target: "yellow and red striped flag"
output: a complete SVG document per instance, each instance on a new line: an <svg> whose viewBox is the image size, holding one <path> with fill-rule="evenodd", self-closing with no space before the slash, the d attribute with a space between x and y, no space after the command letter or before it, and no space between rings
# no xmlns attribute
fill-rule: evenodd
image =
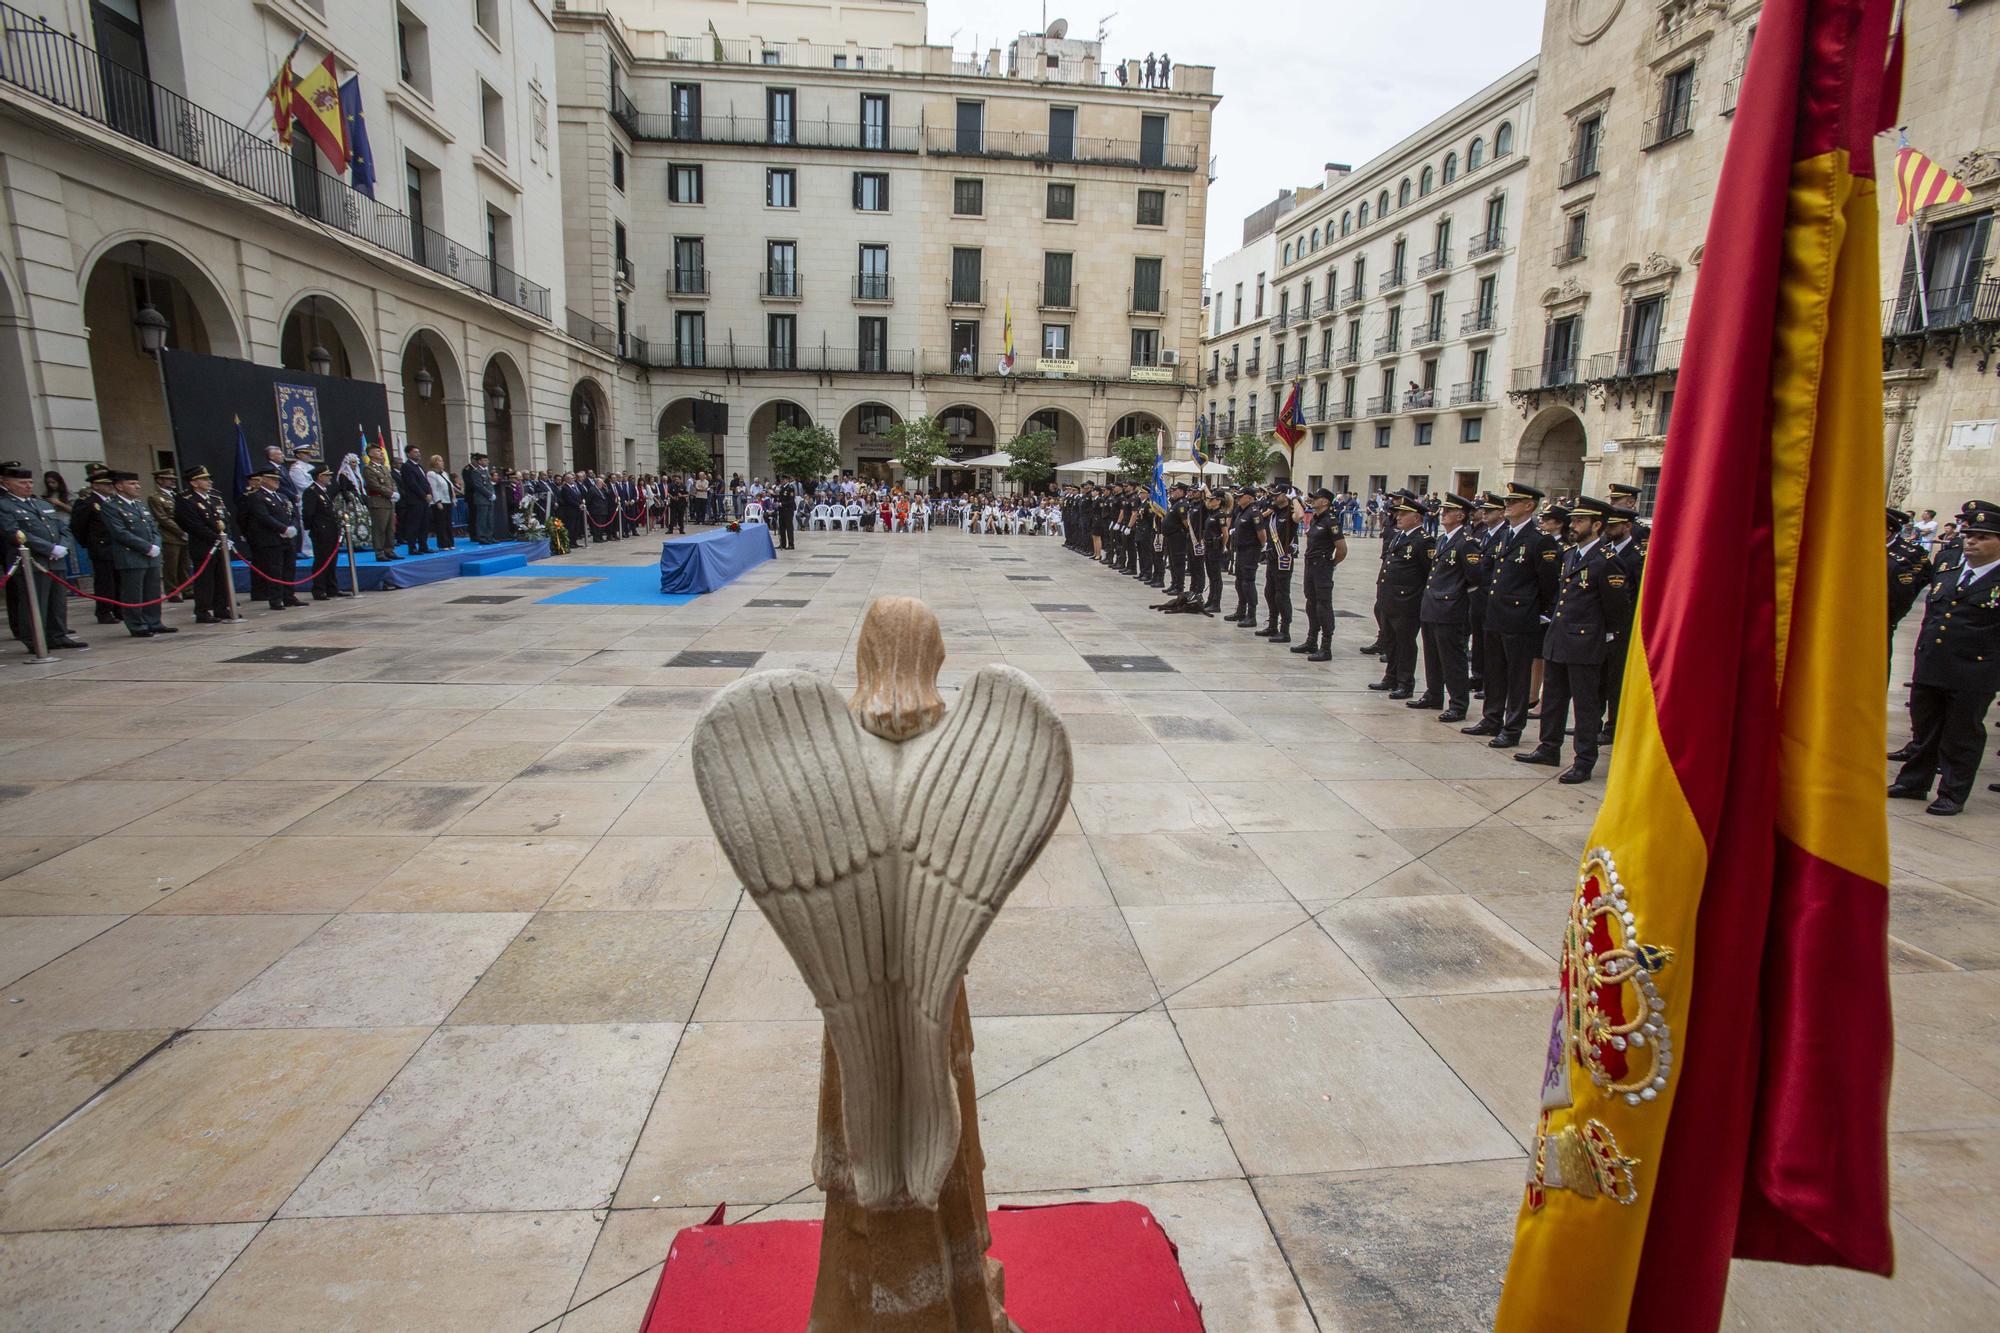
<svg viewBox="0 0 2000 1333"><path fill-rule="evenodd" d="M1897 82L1888 68L1894 0L1768 0L1735 116L1690 321L1606 794L1582 859L1566 936L1530 1177L1497 1322L1498 1333L1698 1333L1718 1327L1731 1256L1891 1271L1886 1116L1892 1046L1887 971L1887 824L1881 771L1888 679L1878 634L1887 594L1867 534L1883 490L1874 134L1893 119Z"/></svg>
<svg viewBox="0 0 2000 1333"><path fill-rule="evenodd" d="M1905 135L1893 160L1898 204L1895 225L1906 224L1923 209L1934 205L1964 202L1970 195L1959 181L1926 155L1910 146Z"/></svg>

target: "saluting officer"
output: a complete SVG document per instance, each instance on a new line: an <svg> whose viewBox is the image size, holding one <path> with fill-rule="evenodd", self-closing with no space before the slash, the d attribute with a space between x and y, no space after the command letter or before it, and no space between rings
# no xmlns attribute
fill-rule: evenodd
<svg viewBox="0 0 2000 1333"><path fill-rule="evenodd" d="M1629 619L1631 591L1627 571L1602 540L1604 519L1611 513L1609 503L1593 497L1579 497L1569 513L1574 546L1563 556L1558 594L1544 641L1545 672L1539 743L1531 752L1514 756L1518 762L1554 766L1560 765L1562 739L1573 704L1575 719L1573 733L1574 761L1558 780L1567 785L1589 780L1598 755L1602 723L1604 664L1613 651L1613 628Z"/></svg>
<svg viewBox="0 0 2000 1333"><path fill-rule="evenodd" d="M1388 509L1380 539L1378 558L1379 565L1373 610L1376 632L1370 643L1359 648L1361 655L1375 655L1386 661L1389 641L1386 619L1381 571L1385 569L1393 553L1393 519L1387 516L1392 514L1401 491L1384 496Z"/></svg>
<svg viewBox="0 0 2000 1333"><path fill-rule="evenodd" d="M228 510L221 497L214 492L212 477L206 467L197 467L187 474L187 488L176 497L175 514L177 523L187 534L191 565L202 569L190 588L195 608L195 624L208 625L228 621L229 611L225 582L231 575L228 558L218 547L228 520Z"/></svg>
<svg viewBox="0 0 2000 1333"><path fill-rule="evenodd" d="M1963 564L1931 582L1919 636L1910 706L1915 746L1887 794L1893 798L1922 799L1929 794L1933 778L1939 776L1937 797L1926 807L1929 814L1945 816L1959 814L1971 791L1985 743L1984 717L2000 687L2000 504L1973 500L1962 507L1958 525L1963 544Z"/></svg>
<svg viewBox="0 0 2000 1333"><path fill-rule="evenodd" d="M1237 600L1237 610L1228 620L1245 628L1254 628L1257 623L1257 587L1256 576L1259 563L1258 553L1263 540L1263 531L1253 491L1246 487L1236 492L1236 507L1231 515L1229 543Z"/></svg>
<svg viewBox="0 0 2000 1333"><path fill-rule="evenodd" d="M1490 748L1515 749L1525 728L1533 666L1539 659L1547 622L1555 600L1560 572L1561 548L1534 524L1535 511L1545 493L1534 487L1511 481L1504 495L1504 521L1484 555L1491 569L1485 617L1486 688L1482 721L1463 729L1464 734L1490 736Z"/></svg>
<svg viewBox="0 0 2000 1333"><path fill-rule="evenodd" d="M1892 661L1894 635L1901 621L1931 581L1934 571L1928 556L1921 546L1901 535L1911 522L1911 514L1894 508L1886 508L1887 536L1886 551L1888 587L1888 617L1887 628Z"/></svg>
<svg viewBox="0 0 2000 1333"><path fill-rule="evenodd" d="M1334 619L1331 599L1334 573L1337 566L1347 555L1345 536L1338 516L1333 510L1333 492L1321 487L1311 494L1312 514L1306 525L1304 543L1304 586L1308 627L1304 643L1291 647L1292 653L1305 653L1309 662L1329 662Z"/></svg>
<svg viewBox="0 0 2000 1333"><path fill-rule="evenodd" d="M1394 530L1384 538L1385 559L1378 575L1378 597L1387 650L1385 673L1381 681L1369 683L1369 690L1387 691L1390 699L1410 699L1414 693L1422 595L1429 576L1432 558L1430 540L1422 528L1424 513L1420 500L1409 490L1399 490L1390 497Z"/></svg>
<svg viewBox="0 0 2000 1333"><path fill-rule="evenodd" d="M51 570L66 560L76 540L53 505L33 494L34 471L12 460L0 465L0 538L4 538L6 548L0 554L0 569L11 568L20 548L17 535L24 537L31 560L6 580L6 600L10 631L32 653L37 651L28 601L32 595L41 612L43 644L47 649L87 650L88 644L70 634L67 622L67 596L61 585L34 568L35 562Z"/></svg>
<svg viewBox="0 0 2000 1333"><path fill-rule="evenodd" d="M1630 508L1612 505L1605 527L1604 541L1614 558L1622 564L1627 577L1628 603L1620 623L1612 627L1613 638L1605 666L1605 722L1599 737L1600 746L1613 743L1624 677L1632 639L1631 631L1637 612L1646 555L1635 534L1639 515Z"/></svg>
<svg viewBox="0 0 2000 1333"><path fill-rule="evenodd" d="M161 618L162 535L149 507L142 501L138 473L118 471L109 473L116 495L100 507L98 519L109 540L111 561L119 576L119 599L124 623L131 637L147 638L179 632L176 628L163 625Z"/></svg>
<svg viewBox="0 0 2000 1333"><path fill-rule="evenodd" d="M1421 597L1420 612L1425 686L1423 695L1407 704L1412 708L1445 708L1439 720L1448 723L1463 721L1468 711L1468 639L1470 593L1480 567L1467 521L1475 502L1467 497L1450 494L1441 497L1438 515L1441 531L1433 541L1430 569Z"/></svg>

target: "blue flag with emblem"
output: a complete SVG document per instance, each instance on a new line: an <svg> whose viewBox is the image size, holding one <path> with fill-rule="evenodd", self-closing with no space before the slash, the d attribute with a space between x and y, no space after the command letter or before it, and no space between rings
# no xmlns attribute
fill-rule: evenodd
<svg viewBox="0 0 2000 1333"><path fill-rule="evenodd" d="M240 416L233 417L236 427L236 462L233 490L238 499L246 493L252 466L252 459Z"/></svg>
<svg viewBox="0 0 2000 1333"><path fill-rule="evenodd" d="M322 453L321 422L316 390L313 386L280 383L275 386L276 403L281 447L288 456L302 447L317 453Z"/></svg>
<svg viewBox="0 0 2000 1333"><path fill-rule="evenodd" d="M1151 475L1149 494L1149 505L1157 516L1164 516L1166 512L1167 498L1164 468L1164 430L1156 436L1156 454Z"/></svg>
<svg viewBox="0 0 2000 1333"><path fill-rule="evenodd" d="M340 109L345 124L349 150L348 156L350 179L353 189L373 199L376 179L375 164L367 134L358 76L352 75L339 88Z"/></svg>

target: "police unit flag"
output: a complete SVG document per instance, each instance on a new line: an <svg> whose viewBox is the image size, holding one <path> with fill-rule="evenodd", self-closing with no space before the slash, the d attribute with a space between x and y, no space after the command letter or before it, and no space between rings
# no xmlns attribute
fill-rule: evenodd
<svg viewBox="0 0 2000 1333"><path fill-rule="evenodd" d="M1894 118L1896 81L1886 76L1896 0L1767 0L1717 186L1702 280L1692 306L1652 541L1625 673L1612 771L1582 858L1566 932L1526 1193L1498 1317L1498 1333L1696 1332L1718 1328L1731 1256L1891 1272L1886 1138L1891 1041L1887 964L1887 836L1881 770L1888 678L1880 641L1887 596L1872 535L1883 488L1874 135Z"/></svg>
<svg viewBox="0 0 2000 1333"><path fill-rule="evenodd" d="M1275 432L1288 447L1295 446L1304 434L1304 424L1301 401L1302 381L1295 381L1274 425Z"/></svg>
<svg viewBox="0 0 2000 1333"><path fill-rule="evenodd" d="M1959 181L1926 155L1908 145L1907 136L1902 136L1893 162L1898 204L1895 223L1900 226L1908 223L1923 209L1932 205L1959 203L1969 198L1967 190Z"/></svg>

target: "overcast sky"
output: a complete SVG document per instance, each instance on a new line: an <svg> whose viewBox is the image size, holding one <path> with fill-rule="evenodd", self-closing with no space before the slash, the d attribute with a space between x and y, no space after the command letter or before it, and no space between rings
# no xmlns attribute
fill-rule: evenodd
<svg viewBox="0 0 2000 1333"><path fill-rule="evenodd" d="M1211 190L1207 253L1210 262L1240 245L1242 218L1287 186L1315 182L1328 160L1359 165L1537 52L1545 0L1191 0L1051 0L1047 17L1067 19L1072 37L1093 38L1106 14L1106 61L1165 50L1178 62L1215 66L1218 106L1211 152L1218 158L1218 177ZM965 51L1002 46L1018 32L1042 28L1041 0L929 0L930 41Z"/></svg>

